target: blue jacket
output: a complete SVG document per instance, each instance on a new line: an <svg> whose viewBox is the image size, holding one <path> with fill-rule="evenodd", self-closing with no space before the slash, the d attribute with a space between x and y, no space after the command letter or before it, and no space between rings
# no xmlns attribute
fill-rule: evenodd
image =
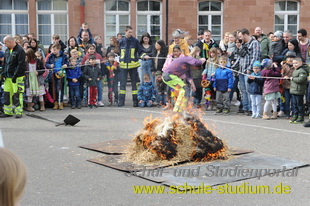
<svg viewBox="0 0 310 206"><path fill-rule="evenodd" d="M155 100L155 98L156 94L155 89L152 83L153 82L144 82L140 87L138 93L138 101L142 100L144 101L148 101L150 100L154 102Z"/></svg>
<svg viewBox="0 0 310 206"><path fill-rule="evenodd" d="M251 75L251 76L255 76L255 79L249 79L247 80L249 84L249 88L248 90L251 95L262 95L263 91L264 79L262 78L257 78L261 76L261 73L260 72L256 74L254 72Z"/></svg>
<svg viewBox="0 0 310 206"><path fill-rule="evenodd" d="M214 77L214 82L213 87L216 88L217 91L222 91L226 92L228 89L232 89L233 87L233 72L228 69L219 67L219 68L216 69Z"/></svg>
<svg viewBox="0 0 310 206"><path fill-rule="evenodd" d="M61 63L61 65L65 65L63 64L69 65L68 58L66 54L65 54L61 51L60 50L60 54L57 58L52 52L48 57L48 58L46 62L46 67L49 69L51 69L51 65L54 64L54 68L53 73L57 73L62 68L56 68L56 65L55 65L58 59L58 58L62 58Z"/></svg>
<svg viewBox="0 0 310 206"><path fill-rule="evenodd" d="M82 80L82 72L80 66L76 66L75 68L68 68L66 71L66 72L68 83L69 86L73 86L80 85L80 83ZM76 79L79 81L77 82L73 82L72 79Z"/></svg>
<svg viewBox="0 0 310 206"><path fill-rule="evenodd" d="M120 65L120 68L124 69L128 69L137 68L140 66L139 59L139 58L144 56L145 55L143 52L142 47L137 39L133 37L128 38L124 37L119 41L120 57L119 61Z"/></svg>

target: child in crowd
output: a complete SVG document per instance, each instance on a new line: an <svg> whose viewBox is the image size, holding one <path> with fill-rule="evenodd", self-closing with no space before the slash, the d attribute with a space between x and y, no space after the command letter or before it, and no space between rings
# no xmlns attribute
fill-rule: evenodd
<svg viewBox="0 0 310 206"><path fill-rule="evenodd" d="M77 42L79 45L82 44L82 39L81 39L82 37L81 36L83 31L87 31L89 34L89 38L92 39L92 33L91 33L89 28L88 23L84 22L85 23L82 23L79 33L77 37Z"/></svg>
<svg viewBox="0 0 310 206"><path fill-rule="evenodd" d="M214 91L216 91L216 98L217 108L216 113L220 113L224 112L224 114L228 114L230 111L230 104L229 95L233 86L233 76L232 71L226 68L228 59L227 56L221 56L219 59L220 67L215 71L213 88L214 86Z"/></svg>
<svg viewBox="0 0 310 206"><path fill-rule="evenodd" d="M291 81L290 93L292 94L293 110L293 115L291 120L290 123L294 123L299 124L304 122L304 116L305 112L304 107L304 102L303 98L306 93L307 87L308 69L308 65L303 65L302 59L298 57L293 59L293 64L294 70L292 74L292 77L285 77L285 79L290 79Z"/></svg>
<svg viewBox="0 0 310 206"><path fill-rule="evenodd" d="M63 53L66 47L67 47L62 40L61 40L59 35L58 34L54 34L52 37L52 43L49 48L48 51L48 53L51 53L52 52L51 49L54 44L59 44L61 48L61 50Z"/></svg>
<svg viewBox="0 0 310 206"><path fill-rule="evenodd" d="M27 179L26 169L25 165L19 157L15 154L9 150L4 148L0 148L0 206L15 206L20 205L20 200L23 194Z"/></svg>
<svg viewBox="0 0 310 206"><path fill-rule="evenodd" d="M296 56L296 53L293 51L288 51L286 54L286 60L284 64L282 66L282 76L284 77L282 85L283 85L285 102L284 105L285 103L285 116L288 118L290 118L291 114L292 100L292 96L290 92L290 88L291 84L290 77L292 77L293 72L295 69L293 66L293 60ZM278 113L278 116L282 116L283 113L284 114L283 110Z"/></svg>
<svg viewBox="0 0 310 206"><path fill-rule="evenodd" d="M158 101L158 105L159 107L164 106L166 105L167 91L167 85L163 82L162 77L162 73L161 71L157 71L155 74L156 87L158 92L158 96L157 97Z"/></svg>
<svg viewBox="0 0 310 206"><path fill-rule="evenodd" d="M75 60L77 65L80 65L82 60L82 59L79 55L79 54L78 50L74 49L70 50L70 56L71 56L70 60L71 58Z"/></svg>
<svg viewBox="0 0 310 206"><path fill-rule="evenodd" d="M216 93L213 88L215 71L218 66L218 56L217 49L215 48L211 48L210 51L210 56L208 60L207 61L205 68L202 73L202 79L206 79L211 82L207 88L205 88L211 97L210 96L210 100L207 100L206 98L206 110L212 110L216 108L215 97L216 96L215 93ZM211 92L208 92L209 91Z"/></svg>
<svg viewBox="0 0 310 206"><path fill-rule="evenodd" d="M192 94L194 98L194 105L198 108L202 107L200 105L202 98L203 89L201 85L202 77L202 70L203 72L202 66L196 66L198 67L193 66L191 67L192 71L191 72L192 76L196 89ZM197 46L196 46L192 48L192 50L189 55L190 56L197 59L200 59L200 48Z"/></svg>
<svg viewBox="0 0 310 206"><path fill-rule="evenodd" d="M284 46L284 42L282 38L283 34L283 32L281 31L276 31L274 34L274 38L271 44L271 51L272 57L276 60L283 57L281 54L282 51Z"/></svg>
<svg viewBox="0 0 310 206"><path fill-rule="evenodd" d="M101 70L96 62L96 58L94 55L90 55L88 61L89 61L89 65L86 66L84 71L83 74L85 80L86 80L88 88L88 107L90 108L97 107L97 97L98 91L97 87L98 83L102 78Z"/></svg>
<svg viewBox="0 0 310 206"><path fill-rule="evenodd" d="M117 61L115 61L115 54L114 52L110 52L107 56L108 57L108 61L105 64L105 72L103 72L107 74L108 87L109 91L108 93L110 105L112 105L113 103L113 94L114 92L114 106L117 106L118 104L118 92L119 74L119 65Z"/></svg>
<svg viewBox="0 0 310 206"><path fill-rule="evenodd" d="M66 56L61 50L61 46L58 44L54 44L51 48L52 52L48 57L47 61L46 62L46 67L49 69L53 69L52 73L50 74L52 75L51 80L52 84L53 92L52 92L54 100L54 105L53 109L55 110L60 109L61 111L64 107L63 103L64 91L64 85L65 69L69 63L68 62L67 54Z"/></svg>
<svg viewBox="0 0 310 206"><path fill-rule="evenodd" d="M144 74L144 79L143 83L140 86L138 93L138 106L141 107L151 107L156 99L156 94L154 86L152 83L148 74Z"/></svg>
<svg viewBox="0 0 310 206"><path fill-rule="evenodd" d="M277 100L281 97L279 85L279 79L265 78L264 85L264 93L266 102L265 102L263 115L263 119L266 120L273 119L277 119ZM261 64L262 68L264 68L261 73L262 78L263 77L281 77L281 73L279 68L276 63L272 63L272 61L271 60L266 58L262 60ZM268 116L268 113L270 105L272 106L273 113L271 117Z"/></svg>
<svg viewBox="0 0 310 206"><path fill-rule="evenodd" d="M35 111L33 107L34 106L33 99L34 95L39 97L40 107L40 111L44 111L45 110L45 106L43 96L45 93L45 86L44 88L45 79L41 76L44 74L45 70L43 62L36 58L34 51L30 48L26 50L26 69L28 72L26 76L27 76L25 83L26 91L26 95L28 98L28 102L26 110L30 112L34 112Z"/></svg>
<svg viewBox="0 0 310 206"><path fill-rule="evenodd" d="M262 96L264 80L265 79L259 78L261 75L260 69L261 71L261 65L259 61L255 61L253 65L253 72L252 74L248 76L249 90L251 100L252 104L252 118L261 118L261 106Z"/></svg>
<svg viewBox="0 0 310 206"><path fill-rule="evenodd" d="M71 108L74 109L77 107L79 109L81 109L81 105L80 86L82 77L82 73L81 68L78 64L77 66L77 62L76 58L71 57L70 60L70 67L69 69L68 67L66 72L69 89L70 99L71 104Z"/></svg>

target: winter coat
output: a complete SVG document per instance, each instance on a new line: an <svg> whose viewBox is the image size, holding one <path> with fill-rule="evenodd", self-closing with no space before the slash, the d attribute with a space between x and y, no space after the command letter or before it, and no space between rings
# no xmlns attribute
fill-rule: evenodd
<svg viewBox="0 0 310 206"><path fill-rule="evenodd" d="M183 39L180 39L180 43L178 44L180 47L182 54L186 55L185 56L189 55L190 52L189 49L187 42ZM169 49L168 54L172 55L173 51L173 47L176 45L174 41L169 47Z"/></svg>
<svg viewBox="0 0 310 206"><path fill-rule="evenodd" d="M164 49L162 53L161 51L158 56L157 65L156 70L158 71L162 71L163 69L163 67L165 63L166 59L165 59L167 56L167 49Z"/></svg>
<svg viewBox="0 0 310 206"><path fill-rule="evenodd" d="M217 43L216 44L215 40L211 39L209 44L205 43L205 40L198 40L198 42L196 44L200 49L201 50L200 55L203 59L204 58L208 59L209 57L209 50L214 47L218 48L219 47Z"/></svg>
<svg viewBox="0 0 310 206"><path fill-rule="evenodd" d="M285 76L292 77L293 71L295 70L293 66L294 65L290 65L286 63L286 65L285 63L282 67L283 75L282 73L283 78ZM283 79L283 83L282 84L284 89L290 89L291 84L291 80L287 79Z"/></svg>
<svg viewBox="0 0 310 206"><path fill-rule="evenodd" d="M302 66L296 69L292 74L291 85L290 89L290 93L296 95L305 95L307 88L307 82L308 74L307 69L308 69L306 65L302 65Z"/></svg>
<svg viewBox="0 0 310 206"><path fill-rule="evenodd" d="M282 38L281 40L275 41L271 43L271 54L275 56L280 56L284 46Z"/></svg>
<svg viewBox="0 0 310 206"><path fill-rule="evenodd" d="M217 91L220 91L227 92L228 89L232 89L233 87L233 75L231 70L224 68L219 67L219 68L216 69L214 77L214 82L213 87L216 88Z"/></svg>
<svg viewBox="0 0 310 206"><path fill-rule="evenodd" d="M141 58L143 59L144 54L145 55L142 50L142 47L137 39L133 37L127 38L125 37L120 40L119 41L120 57L119 61L120 65L120 68L125 69L131 69L140 67L139 58Z"/></svg>
<svg viewBox="0 0 310 206"><path fill-rule="evenodd" d="M54 64L53 73L56 73L62 69L60 68L56 68L56 63L60 57L61 59L62 57L61 62L61 66L66 65L64 64L69 65L68 58L66 54L65 54L61 51L60 50L59 56L55 56L54 52L49 55L45 65L47 66L45 67L52 70L51 65Z"/></svg>
<svg viewBox="0 0 310 206"><path fill-rule="evenodd" d="M202 65L202 61L199 60L189 56L183 56L185 57L180 57L174 60L167 68L164 72L164 73L171 74L175 75L182 79L186 79L189 81L193 80L192 79L191 68L191 66L200 66Z"/></svg>
<svg viewBox="0 0 310 206"><path fill-rule="evenodd" d="M264 93L265 95L271 93L279 92L280 91L279 84L279 79L270 79L266 78L264 82ZM276 67L277 68L266 69L262 70L261 75L263 77L281 77L281 75L280 68Z"/></svg>
<svg viewBox="0 0 310 206"><path fill-rule="evenodd" d="M102 78L102 76L101 71L98 66L97 64L97 66L91 65L87 65L84 70L83 75L84 78L87 83L87 86L97 86L98 82L97 78L103 79ZM91 78L91 80L88 79Z"/></svg>
<svg viewBox="0 0 310 206"><path fill-rule="evenodd" d="M248 90L251 95L262 95L263 91L264 79L262 78L258 78L262 75L261 74L260 72L256 74L254 72L250 75L252 76L255 76L255 79L252 79L248 78L249 88Z"/></svg>
<svg viewBox="0 0 310 206"><path fill-rule="evenodd" d="M167 84L165 83L161 80L162 81L157 81L156 84L158 91L159 94L162 94L166 92L167 90Z"/></svg>
<svg viewBox="0 0 310 206"><path fill-rule="evenodd" d="M25 75L26 64L25 59L25 53L22 47L17 44L16 45L13 49L11 54L10 51L11 50L7 48L4 55L3 68L3 73L4 77L11 77L15 76L16 77L20 77Z"/></svg>
<svg viewBox="0 0 310 206"><path fill-rule="evenodd" d="M70 86L73 86L80 85L81 80L82 82L82 78L83 72L82 74L81 67L79 66L74 67L76 68L67 68L66 73L67 78L68 82L69 87ZM76 79L78 80L78 82L74 82L71 80Z"/></svg>
<svg viewBox="0 0 310 206"><path fill-rule="evenodd" d="M144 101L148 101L150 100L154 102L156 98L155 99L156 95L156 92L153 84L151 83L153 82L144 82L140 87L138 91L138 101L142 100Z"/></svg>
<svg viewBox="0 0 310 206"><path fill-rule="evenodd" d="M270 58L268 57L272 54L271 51L271 41L265 34L261 34L261 38L260 42L261 48L260 46L261 50L261 60L265 58Z"/></svg>

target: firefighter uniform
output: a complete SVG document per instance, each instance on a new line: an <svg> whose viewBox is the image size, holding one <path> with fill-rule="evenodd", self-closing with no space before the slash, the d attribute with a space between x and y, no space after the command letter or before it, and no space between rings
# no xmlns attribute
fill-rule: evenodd
<svg viewBox="0 0 310 206"><path fill-rule="evenodd" d="M140 65L139 61L139 57L144 58L142 57L146 54L143 54L142 47L137 39L133 37L132 37L127 38L125 37L120 40L119 44L120 50L120 60L119 58L120 74L119 73L120 82L119 101L118 105L119 107L124 106L125 102L126 90L127 77L129 73L129 75L131 79L132 88L132 92L133 106L138 106L138 101L137 97L138 89L138 81L139 79L137 69Z"/></svg>
<svg viewBox="0 0 310 206"><path fill-rule="evenodd" d="M16 117L20 117L23 113L23 102L24 84L26 64L25 59L25 53L22 47L17 44L13 49L6 49L3 70L3 75L5 79L4 84L4 114L7 116L11 116L15 113ZM15 108L13 111L13 106Z"/></svg>

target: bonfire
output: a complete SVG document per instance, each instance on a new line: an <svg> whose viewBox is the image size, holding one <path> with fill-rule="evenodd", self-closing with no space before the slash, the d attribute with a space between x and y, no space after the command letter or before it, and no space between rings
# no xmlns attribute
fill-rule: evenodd
<svg viewBox="0 0 310 206"><path fill-rule="evenodd" d="M144 120L144 128L141 129L134 138L132 143L128 148L126 152L125 160L137 163L150 164L165 161L173 162L194 161L196 162L201 161L207 161L219 159L227 159L226 148L224 142L213 134L202 121L199 117L188 113L184 112L182 113L175 113L164 117L156 118L149 117Z"/></svg>

